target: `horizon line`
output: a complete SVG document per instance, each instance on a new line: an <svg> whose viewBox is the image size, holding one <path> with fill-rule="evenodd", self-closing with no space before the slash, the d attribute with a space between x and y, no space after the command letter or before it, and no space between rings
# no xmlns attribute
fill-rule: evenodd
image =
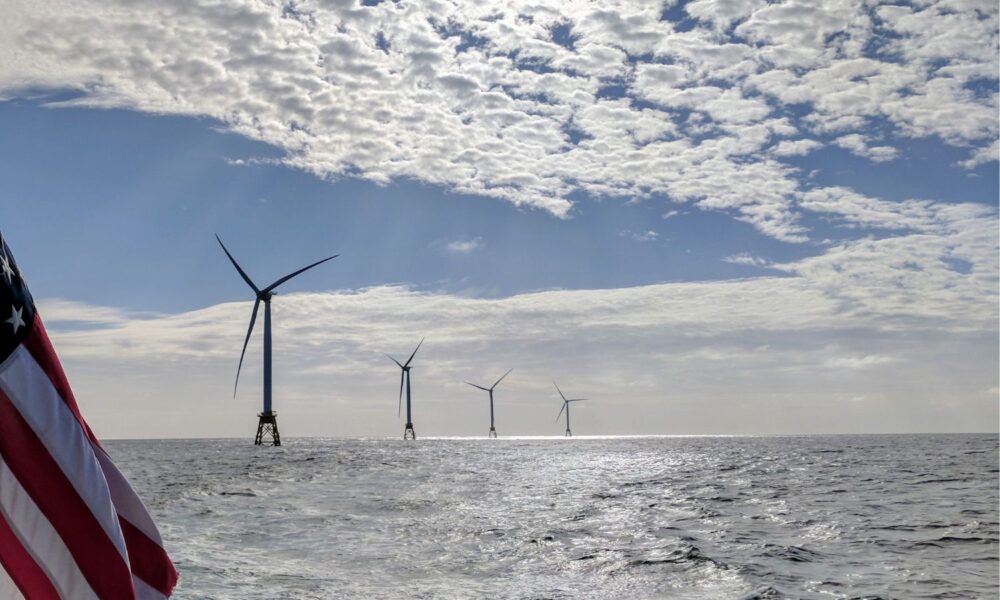
<svg viewBox="0 0 1000 600"><path fill-rule="evenodd" d="M959 432L874 432L854 433L848 432L826 433L747 433L725 434L600 434L565 436L561 435L515 435L492 438L482 435L439 435L423 436L417 440L452 440L456 441L497 440L523 440L628 439L745 438L819 437L904 436L956 436L985 435L1000 436L1000 431L963 431ZM101 441L179 441L202 440L237 440L252 439L247 436L205 436L199 437L105 437ZM397 435L332 435L330 436L297 436L285 438L289 440L353 440L366 441L395 440L404 441Z"/></svg>

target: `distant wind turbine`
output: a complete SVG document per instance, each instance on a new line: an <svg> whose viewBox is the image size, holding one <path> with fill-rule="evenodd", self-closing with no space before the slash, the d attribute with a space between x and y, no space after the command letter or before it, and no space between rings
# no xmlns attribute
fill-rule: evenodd
<svg viewBox="0 0 1000 600"><path fill-rule="evenodd" d="M489 392L490 408L490 420L491 424L488 437L492 438L496 438L497 436L495 428L494 413L494 405L493 392L497 385L513 370L510 369L490 387L486 388L476 384L466 381L467 384L474 387Z"/></svg>
<svg viewBox="0 0 1000 600"><path fill-rule="evenodd" d="M572 435L570 427L570 403L587 400L585 398L571 399L567 399L558 387L558 385L553 382L563 401L563 404L556 419L557 422L564 410L566 415L566 426L565 437L571 437Z"/></svg>
<svg viewBox="0 0 1000 600"><path fill-rule="evenodd" d="M384 354L401 368L401 374L398 411L398 417L401 412L402 397L404 382L406 390L407 418L403 439L410 439L415 440L416 438L412 420L411 399L410 372L411 367L410 364L425 339L421 339L416 348L410 356L406 363L402 364L390 355Z"/></svg>
<svg viewBox="0 0 1000 600"><path fill-rule="evenodd" d="M270 304L275 288L303 272L332 259L340 255L330 256L307 266L281 278L263 289L259 289L244 271L226 248L217 234L217 240L227 256L243 279L255 293L256 298L251 315L248 329L242 350L234 385L234 397L235 397L241 368L248 342L254 327L260 303L263 302L265 306L264 317L264 335L263 360L264 364L263 401L263 411L258 414L259 422L254 445L261 445L263 436L270 435L273 446L281 446L276 419L276 413L272 411L271 376L271 353L272 345Z"/></svg>

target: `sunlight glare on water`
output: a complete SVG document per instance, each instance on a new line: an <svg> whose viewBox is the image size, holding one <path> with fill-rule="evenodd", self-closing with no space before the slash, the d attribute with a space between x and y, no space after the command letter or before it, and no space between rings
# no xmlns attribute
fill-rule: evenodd
<svg viewBox="0 0 1000 600"><path fill-rule="evenodd" d="M109 441L108 449L149 505L182 576L176 599L375 598L881 598L996 597L998 550L997 435L901 435L887 436L430 439L409 442L393 439L289 439L282 448L254 447L246 440Z"/></svg>

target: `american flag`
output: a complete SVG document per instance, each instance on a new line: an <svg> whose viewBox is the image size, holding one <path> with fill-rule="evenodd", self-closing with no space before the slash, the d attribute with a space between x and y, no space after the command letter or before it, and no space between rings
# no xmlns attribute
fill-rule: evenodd
<svg viewBox="0 0 1000 600"><path fill-rule="evenodd" d="M169 597L179 577L165 550L157 529L140 499L114 464L84 420L25 283L6 243L0 234L0 599L156 599Z"/></svg>

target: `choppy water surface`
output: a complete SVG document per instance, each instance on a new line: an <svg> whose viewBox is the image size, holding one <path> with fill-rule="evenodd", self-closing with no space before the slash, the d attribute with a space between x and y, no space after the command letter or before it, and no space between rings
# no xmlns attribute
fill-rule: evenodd
<svg viewBox="0 0 1000 600"><path fill-rule="evenodd" d="M995 435L918 436L437 440L288 440L283 448L255 448L245 440L110 441L108 449L150 506L183 578L176 598L722 598L996 598L998 593L998 441Z"/></svg>

